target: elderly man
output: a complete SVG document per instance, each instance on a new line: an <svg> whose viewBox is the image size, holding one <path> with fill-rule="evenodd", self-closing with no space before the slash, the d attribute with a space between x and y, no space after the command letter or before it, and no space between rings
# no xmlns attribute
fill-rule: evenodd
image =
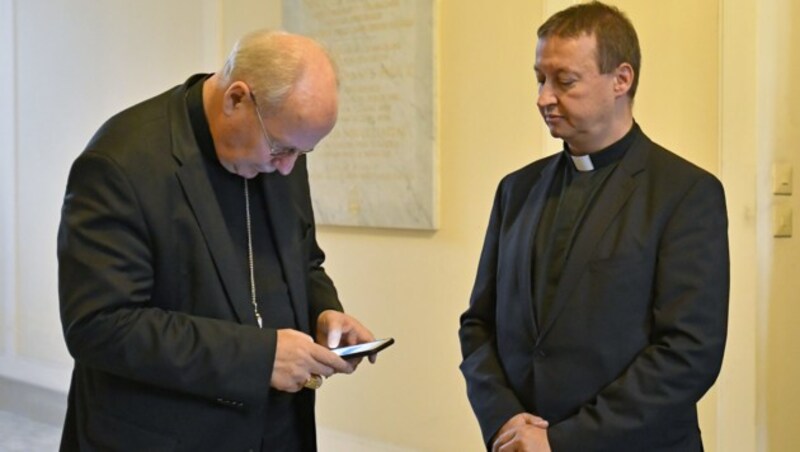
<svg viewBox="0 0 800 452"><path fill-rule="evenodd" d="M539 28L534 69L539 83L538 107L552 135L565 141L563 152L535 162L507 176L498 188L470 305L461 318L462 371L466 379L469 397L488 448L505 451L701 451L702 446L695 405L713 383L720 369L726 336L729 276L726 210L722 186L715 177L652 142L633 120L632 107L639 77L640 53L636 31L618 9L594 2L576 5L554 15Z"/></svg>
<svg viewBox="0 0 800 452"><path fill-rule="evenodd" d="M373 340L372 333L343 311L334 286L322 267L324 255L316 243L305 156L333 129L337 116L337 76L331 60L318 43L302 36L266 31L248 35L239 40L220 73L192 75L185 83L119 113L102 126L73 165L65 194L58 244L61 315L67 345L75 361L61 450L271 450L316 450L312 391L330 374L353 372L357 363L340 358L328 348Z"/></svg>

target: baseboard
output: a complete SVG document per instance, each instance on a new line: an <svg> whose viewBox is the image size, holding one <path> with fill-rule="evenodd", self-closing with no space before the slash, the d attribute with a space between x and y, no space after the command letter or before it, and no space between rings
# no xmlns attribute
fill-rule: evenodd
<svg viewBox="0 0 800 452"><path fill-rule="evenodd" d="M372 452L417 452L413 449L383 442L373 439L365 438L317 425L317 438L319 450L324 451Z"/></svg>
<svg viewBox="0 0 800 452"><path fill-rule="evenodd" d="M8 378L0 377L0 410L6 411L23 416L36 421L60 427L63 425L67 404L67 394L55 391Z"/></svg>
<svg viewBox="0 0 800 452"><path fill-rule="evenodd" d="M40 422L62 428L67 404L67 394L33 385L16 380L0 377L0 410L10 412ZM408 452L414 450L395 445L357 436L318 425L318 442L321 450L327 450L331 451L346 450L352 452Z"/></svg>

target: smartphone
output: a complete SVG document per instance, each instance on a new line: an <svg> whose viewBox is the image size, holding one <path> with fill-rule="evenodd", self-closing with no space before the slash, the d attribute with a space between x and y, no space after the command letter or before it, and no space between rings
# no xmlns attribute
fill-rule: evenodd
<svg viewBox="0 0 800 452"><path fill-rule="evenodd" d="M335 348L330 351L332 351L344 359L359 357L371 354L376 353L388 347L394 343L394 338L387 338L354 345Z"/></svg>

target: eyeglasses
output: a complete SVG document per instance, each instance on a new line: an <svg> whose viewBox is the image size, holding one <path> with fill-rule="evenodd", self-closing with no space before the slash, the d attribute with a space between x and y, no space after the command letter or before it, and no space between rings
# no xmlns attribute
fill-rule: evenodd
<svg viewBox="0 0 800 452"><path fill-rule="evenodd" d="M255 93L251 88L250 93L250 97L254 105L258 120L260 126L270 151L270 155L274 157L282 157L295 154L299 156L312 152L314 148L303 150L292 147L278 146L275 143L270 137L264 125L264 120L260 112L259 106L256 97Z"/></svg>

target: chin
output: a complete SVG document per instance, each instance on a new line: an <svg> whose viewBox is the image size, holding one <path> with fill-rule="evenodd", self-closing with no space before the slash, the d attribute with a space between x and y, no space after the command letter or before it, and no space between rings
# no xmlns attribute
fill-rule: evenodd
<svg viewBox="0 0 800 452"><path fill-rule="evenodd" d="M249 168L236 168L235 174L243 178L247 179L251 179L255 177L259 174L259 171L255 169Z"/></svg>

